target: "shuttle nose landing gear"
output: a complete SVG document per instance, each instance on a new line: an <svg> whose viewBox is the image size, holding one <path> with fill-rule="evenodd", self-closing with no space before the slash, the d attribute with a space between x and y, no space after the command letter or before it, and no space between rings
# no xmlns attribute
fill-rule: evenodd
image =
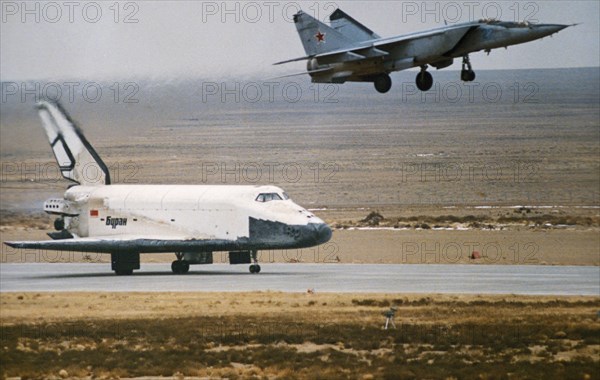
<svg viewBox="0 0 600 380"><path fill-rule="evenodd" d="M423 65L425 66L421 66L421 72L417 75L416 80L416 84L419 90L423 91L427 91L432 88L433 82L433 78L431 74L427 71L427 65Z"/></svg>
<svg viewBox="0 0 600 380"><path fill-rule="evenodd" d="M257 251L253 250L252 252L251 250L251 256L253 263L249 268L250 273L256 274L254 273L260 273L261 269L260 265L258 264L257 255Z"/></svg>
<svg viewBox="0 0 600 380"><path fill-rule="evenodd" d="M61 217L54 219L54 227L56 231L61 231L65 229L65 222L63 218Z"/></svg>
<svg viewBox="0 0 600 380"><path fill-rule="evenodd" d="M190 268L190 264L187 262L183 260L183 253L176 253L177 259L178 260L173 261L171 265L171 268L174 274L184 274L188 273Z"/></svg>
<svg viewBox="0 0 600 380"><path fill-rule="evenodd" d="M462 67L461 76L461 80L466 82L470 82L474 80L476 76L474 71L472 69L471 63L468 55L464 55L466 56L463 56Z"/></svg>

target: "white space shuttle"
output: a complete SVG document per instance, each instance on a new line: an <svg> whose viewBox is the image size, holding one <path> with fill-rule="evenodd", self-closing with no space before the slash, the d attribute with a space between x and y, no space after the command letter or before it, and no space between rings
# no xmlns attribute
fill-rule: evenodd
<svg viewBox="0 0 600 380"><path fill-rule="evenodd" d="M111 184L109 170L77 126L59 104L43 101L36 106L63 177L76 183L67 189L63 198L50 199L43 204L45 212L59 216L53 224L57 232L47 234L54 240L40 241L16 241L4 243L14 248L108 253L111 255L112 269L119 275L128 275L140 267L140 254L174 252L177 258L172 264L172 272L179 274L188 273L191 264L212 264L214 251L228 251L231 264L250 264L250 273L260 273L256 252L262 250L307 248L330 241L332 232L328 225L310 212L293 202L281 188L273 186L207 185L129 185Z"/></svg>

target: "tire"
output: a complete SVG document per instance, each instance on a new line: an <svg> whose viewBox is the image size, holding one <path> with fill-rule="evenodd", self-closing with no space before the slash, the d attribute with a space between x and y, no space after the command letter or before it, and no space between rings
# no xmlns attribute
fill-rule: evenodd
<svg viewBox="0 0 600 380"><path fill-rule="evenodd" d="M392 85L392 81L389 75L387 74L382 74L377 76L374 80L374 85L376 90L380 93L386 93L391 89Z"/></svg>
<svg viewBox="0 0 600 380"><path fill-rule="evenodd" d="M476 75L474 71L470 70L464 70L462 71L461 72L461 80L466 82L470 82L475 80Z"/></svg>
<svg viewBox="0 0 600 380"><path fill-rule="evenodd" d="M254 273L260 273L261 267L260 269L260 265L256 264L251 264L249 268L250 273L256 274Z"/></svg>
<svg viewBox="0 0 600 380"><path fill-rule="evenodd" d="M427 91L432 88L433 82L433 78L431 74L427 71L421 71L416 77L416 85L420 91Z"/></svg>
<svg viewBox="0 0 600 380"><path fill-rule="evenodd" d="M185 267L184 262L179 260L176 260L172 262L171 266L172 272L176 274L180 274L184 273ZM189 269L189 263L188 265L188 271Z"/></svg>
<svg viewBox="0 0 600 380"><path fill-rule="evenodd" d="M55 230L60 231L64 230L65 226L65 223L63 218L58 218L54 220L54 226Z"/></svg>
<svg viewBox="0 0 600 380"><path fill-rule="evenodd" d="M472 71L468 71L468 73L467 77L469 82L474 81L476 77L476 76L475 72L471 70Z"/></svg>

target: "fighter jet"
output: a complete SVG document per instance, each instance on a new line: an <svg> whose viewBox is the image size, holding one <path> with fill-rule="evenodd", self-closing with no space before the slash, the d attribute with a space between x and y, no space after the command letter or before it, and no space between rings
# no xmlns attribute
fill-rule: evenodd
<svg viewBox="0 0 600 380"><path fill-rule="evenodd" d="M44 205L45 212L58 216L54 223L57 232L47 234L54 240L38 241L14 241L4 243L14 248L107 253L111 255L112 269L119 275L128 275L140 267L140 253L174 252L176 257L171 266L173 272L179 274L188 273L191 264L213 264L213 251L228 251L230 264L250 264L250 273L259 273L261 269L257 259L257 251L262 250L307 248L330 241L332 230L320 218L293 202L281 188L275 186L143 185L112 185L108 168L77 126L59 104L43 101L36 106L63 177L75 183L64 194L64 198L48 199Z"/></svg>
<svg viewBox="0 0 600 380"><path fill-rule="evenodd" d="M294 15L293 19L307 56L275 63L275 65L298 61L307 60L307 72L311 77L313 83L372 82L379 93L386 93L391 89L392 83L389 73L420 66L421 70L416 77L416 86L422 91L428 91L433 85L433 77L427 70L429 66L441 69L452 65L455 58L462 58L461 81L473 81L476 76L469 59L469 54L483 50L488 53L493 49L524 43L545 37L556 33L571 25L547 24L533 24L526 22L508 22L488 19L445 26L425 31L388 38L383 38L338 8L330 17L330 25L325 24L301 11Z"/></svg>

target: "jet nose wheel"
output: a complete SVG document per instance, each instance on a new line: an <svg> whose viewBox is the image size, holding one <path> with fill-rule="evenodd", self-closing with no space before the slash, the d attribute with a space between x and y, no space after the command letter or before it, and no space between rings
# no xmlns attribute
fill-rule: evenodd
<svg viewBox="0 0 600 380"><path fill-rule="evenodd" d="M261 269L260 265L256 264L251 264L249 268L250 273L260 273Z"/></svg>
<svg viewBox="0 0 600 380"><path fill-rule="evenodd" d="M433 78L431 74L427 71L424 70L417 74L416 80L416 84L419 90L423 91L427 91L432 88L433 82Z"/></svg>
<svg viewBox="0 0 600 380"><path fill-rule="evenodd" d="M376 90L380 93L386 93L391 89L392 85L392 81L389 75L387 74L382 74L377 76L374 80L374 85Z"/></svg>

